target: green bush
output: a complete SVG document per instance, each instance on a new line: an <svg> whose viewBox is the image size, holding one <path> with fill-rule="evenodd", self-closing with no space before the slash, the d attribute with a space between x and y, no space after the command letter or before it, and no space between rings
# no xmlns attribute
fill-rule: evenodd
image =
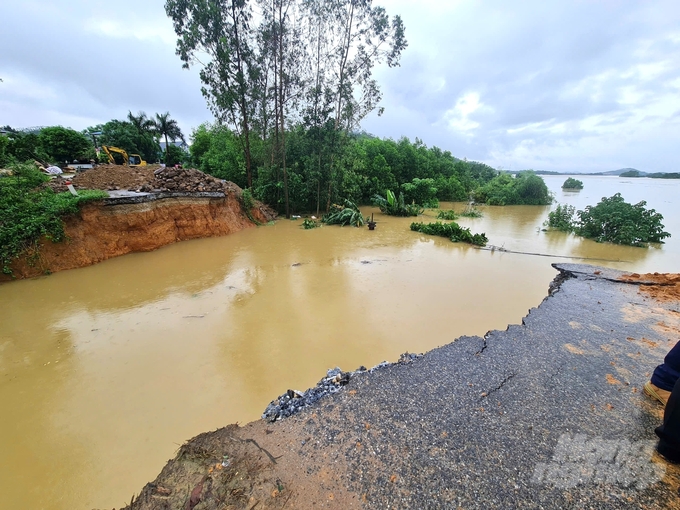
<svg viewBox="0 0 680 510"><path fill-rule="evenodd" d="M565 181L562 186L562 189L573 189L578 190L583 189L583 182L579 180L570 177L565 180Z"/></svg>
<svg viewBox="0 0 680 510"><path fill-rule="evenodd" d="M437 215L437 219L450 220L455 220L460 216L453 210L440 210Z"/></svg>
<svg viewBox="0 0 680 510"><path fill-rule="evenodd" d="M385 198L379 195L375 195L372 199L373 204L379 207L382 212L389 215L402 217L417 216L425 210L420 205L414 204L405 204L404 194L400 193L398 199L391 190L387 190Z"/></svg>
<svg viewBox="0 0 680 510"><path fill-rule="evenodd" d="M663 216L652 209L645 209L646 202L642 201L634 205L625 202L620 193L618 193L609 198L604 197L596 206L588 206L582 211L577 211L578 223L574 228L575 234L601 242L608 242L636 246L643 246L647 243L662 243L664 238L670 237L670 234L664 231Z"/></svg>
<svg viewBox="0 0 680 510"><path fill-rule="evenodd" d="M483 214L473 203L469 203L466 207L464 211L460 213L460 216L464 217L473 218L480 218L484 215Z"/></svg>
<svg viewBox="0 0 680 510"><path fill-rule="evenodd" d="M93 147L91 140L81 133L71 129L57 126L43 128L38 135L38 140L44 152L48 154L53 161L58 162L66 162L70 163L74 160L87 159L92 155Z"/></svg>
<svg viewBox="0 0 680 510"><path fill-rule="evenodd" d="M321 226L318 222L310 218L305 218L300 226L304 229L313 229Z"/></svg>
<svg viewBox="0 0 680 510"><path fill-rule="evenodd" d="M0 177L0 263L3 273L11 274L10 264L17 256L30 247L37 247L38 241L43 235L55 243L64 240L64 234L62 216L76 213L82 204L108 196L105 192L92 190L82 191L75 196L68 192L58 194L48 188L35 188L48 179L31 164L16 164L11 167L14 175L10 177Z"/></svg>
<svg viewBox="0 0 680 510"><path fill-rule="evenodd" d="M405 202L417 204L423 207L438 207L437 193L437 189L434 184L436 182L431 178L419 179L421 178L415 178L410 182L408 182L401 185L404 195Z"/></svg>
<svg viewBox="0 0 680 510"><path fill-rule="evenodd" d="M334 210L323 216L322 222L331 225L337 224L341 226L350 225L357 227L361 227L365 224L365 220L361 212L355 204L348 200L344 200L344 207L336 204L333 205Z"/></svg>
<svg viewBox="0 0 680 510"><path fill-rule="evenodd" d="M488 239L484 233L478 234L472 234L469 228L464 228L460 226L455 222L449 223L436 222L427 224L414 222L410 225L410 229L421 233L449 238L453 242L464 242L480 246L486 246Z"/></svg>
<svg viewBox="0 0 680 510"><path fill-rule="evenodd" d="M575 207L570 205L563 205L559 204L556 209L550 212L548 216L548 220L544 224L550 228L566 232L572 232L574 229L574 225Z"/></svg>
<svg viewBox="0 0 680 510"><path fill-rule="evenodd" d="M440 175L435 178L434 186L437 188L437 198L441 201L464 201L468 199L468 194L459 179L454 175L447 177Z"/></svg>
<svg viewBox="0 0 680 510"><path fill-rule="evenodd" d="M168 166L173 166L178 164L182 165L186 165L190 163L191 159L190 154L181 148L175 145L170 144L167 148L166 153L163 153L162 158L163 162Z"/></svg>
<svg viewBox="0 0 680 510"><path fill-rule="evenodd" d="M7 136L0 135L0 168L3 168L10 160L10 156L8 152L8 149L10 141Z"/></svg>
<svg viewBox="0 0 680 510"><path fill-rule="evenodd" d="M476 190L474 194L476 201L490 205L549 205L552 201L552 197L544 181L541 177L530 171L524 171L517 174L514 178L510 175L506 173L502 173L495 177L490 181Z"/></svg>

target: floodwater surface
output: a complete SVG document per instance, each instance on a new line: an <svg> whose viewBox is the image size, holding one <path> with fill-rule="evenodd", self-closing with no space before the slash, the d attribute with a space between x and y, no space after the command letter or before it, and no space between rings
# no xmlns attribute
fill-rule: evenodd
<svg viewBox="0 0 680 510"><path fill-rule="evenodd" d="M484 218L459 220L461 224L488 235L490 245L512 251L544 254L550 257L480 249L408 231L412 218L392 218L376 213L377 230L328 227L305 231L298 221L284 221L224 237L183 242L148 253L131 254L89 267L0 286L0 445L0 508L81 509L120 507L153 478L184 441L197 434L235 422L244 423L258 418L270 400L290 388L303 390L315 384L331 366L349 370L397 358L401 352L423 352L465 335L478 335L516 323L543 299L556 272L549 264L560 261L592 263L636 272L680 272L680 210L676 198L680 182L584 176L585 190L565 193L559 189L566 176L546 177L559 203L570 203L580 209L620 190L627 202L645 201L664 215L666 230L674 235L665 244L644 249L600 244L562 233L540 230L551 207L483 207ZM433 220L436 212L428 211L419 221ZM443 208L463 209L464 204L442 204Z"/></svg>

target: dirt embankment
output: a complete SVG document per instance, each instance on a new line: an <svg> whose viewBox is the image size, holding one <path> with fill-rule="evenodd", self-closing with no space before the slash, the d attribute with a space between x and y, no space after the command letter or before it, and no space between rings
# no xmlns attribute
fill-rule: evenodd
<svg viewBox="0 0 680 510"><path fill-rule="evenodd" d="M76 189L130 190L149 189L150 194L139 198L138 203L130 200L119 203L113 200L85 205L78 214L63 220L67 241L55 243L43 238L37 250L26 252L12 264L13 278L25 278L58 271L82 267L132 252L149 251L182 240L225 235L255 226L251 218L263 224L276 216L270 209L258 202L251 210L249 218L242 206L241 189L233 183L216 179L197 170L168 168L159 172L160 167L141 167L137 168L106 166L91 170L75 176L72 181ZM52 180L49 185L59 191L61 186L65 187L63 180ZM178 196L163 198L169 192ZM0 275L0 282L11 278Z"/></svg>
<svg viewBox="0 0 680 510"><path fill-rule="evenodd" d="M659 301L664 302L680 301L680 274L654 273L641 274L635 273L624 275L619 280L632 283L640 283L640 290Z"/></svg>

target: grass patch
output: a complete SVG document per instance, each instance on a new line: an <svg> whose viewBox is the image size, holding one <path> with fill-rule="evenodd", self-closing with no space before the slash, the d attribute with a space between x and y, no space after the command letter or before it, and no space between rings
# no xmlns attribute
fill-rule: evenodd
<svg viewBox="0 0 680 510"><path fill-rule="evenodd" d="M54 242L62 242L65 236L62 219L64 216L75 214L83 204L108 197L106 192L95 190L80 191L76 197L69 192L57 193L50 189L38 187L49 179L38 171L32 164L16 164L11 167L14 175L0 178L0 263L3 273L11 274L10 266L13 260L24 251L31 249L37 254L37 245L40 238L44 236Z"/></svg>

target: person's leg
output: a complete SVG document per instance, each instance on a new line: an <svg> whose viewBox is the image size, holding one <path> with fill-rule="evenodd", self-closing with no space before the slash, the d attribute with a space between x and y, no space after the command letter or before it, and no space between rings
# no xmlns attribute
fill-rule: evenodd
<svg viewBox="0 0 680 510"><path fill-rule="evenodd" d="M655 429L655 432L660 438L657 448L658 452L667 459L673 462L680 462L680 379L678 379L675 384L665 409L663 424Z"/></svg>
<svg viewBox="0 0 680 510"><path fill-rule="evenodd" d="M666 356L663 364L656 367L651 379L651 383L655 386L666 391L672 391L676 382L680 377L680 342L678 342L669 352Z"/></svg>

